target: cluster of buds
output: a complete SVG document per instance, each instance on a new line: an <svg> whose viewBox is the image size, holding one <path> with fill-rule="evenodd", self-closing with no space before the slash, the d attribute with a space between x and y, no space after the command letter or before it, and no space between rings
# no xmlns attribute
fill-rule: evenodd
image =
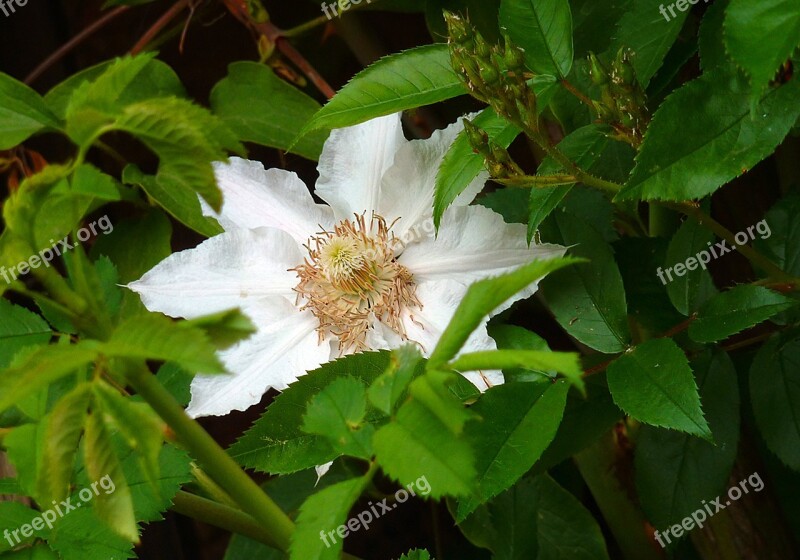
<svg viewBox="0 0 800 560"><path fill-rule="evenodd" d="M615 138L627 142L636 148L640 145L650 119L650 115L647 108L647 97L636 76L631 53L628 49L623 48L618 51L609 71L592 52L589 56L592 83L600 88L601 99L593 102L600 122L610 125L615 131Z"/></svg>
<svg viewBox="0 0 800 560"><path fill-rule="evenodd" d="M523 176L524 172L513 160L506 149L489 138L487 133L468 119L464 118L464 124L468 139L474 152L483 156L486 168L489 172L492 178L500 180Z"/></svg>
<svg viewBox="0 0 800 560"><path fill-rule="evenodd" d="M452 65L472 96L490 105L496 113L525 129L537 129L538 125L536 96L526 80L533 75L526 73L523 50L512 44L508 37L504 36L504 45L490 45L468 21L457 14L445 11L445 18L448 28L450 53Z"/></svg>

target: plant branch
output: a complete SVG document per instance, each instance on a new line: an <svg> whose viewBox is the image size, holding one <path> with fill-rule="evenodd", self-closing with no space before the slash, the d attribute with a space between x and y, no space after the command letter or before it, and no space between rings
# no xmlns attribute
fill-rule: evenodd
<svg viewBox="0 0 800 560"><path fill-rule="evenodd" d="M238 465L200 425L186 414L184 410L143 364L128 370L128 381L137 392L160 416L203 467L206 472L238 503L240 507L257 521L279 549L287 552L294 529L294 523L275 503Z"/></svg>
<svg viewBox="0 0 800 560"><path fill-rule="evenodd" d="M266 37L268 41L272 42L282 54L300 69L319 91L329 99L336 93L319 73L311 65L289 42L285 31L281 30L269 21L256 21L252 16L245 2L238 0L224 0L225 5L232 14L249 29L257 35Z"/></svg>
<svg viewBox="0 0 800 560"><path fill-rule="evenodd" d="M179 0L169 8L145 33L130 50L130 55L135 55L143 51L146 47L158 34L165 27L186 8L189 7L190 0Z"/></svg>
<svg viewBox="0 0 800 560"><path fill-rule="evenodd" d="M563 78L559 81L562 87L578 99L583 103L593 110L595 109L594 103L584 94L580 91L571 83L565 78Z"/></svg>
<svg viewBox="0 0 800 560"><path fill-rule="evenodd" d="M512 176L504 178L492 178L493 181L503 185L520 188L546 188L575 183L577 180L575 176L563 174L558 174L554 175L540 175L536 176L528 175L524 175Z"/></svg>
<svg viewBox="0 0 800 560"><path fill-rule="evenodd" d="M282 36L289 38L294 37L302 34L321 25L323 25L331 21L327 17L323 15L299 25L283 31Z"/></svg>
<svg viewBox="0 0 800 560"><path fill-rule="evenodd" d="M178 513L199 521L224 529L230 532L242 535L274 548L278 548L268 532L251 516L241 511L220 503L180 490L175 497L172 510Z"/></svg>
<svg viewBox="0 0 800 560"><path fill-rule="evenodd" d="M40 64L25 78L24 82L29 85L34 81L53 65L65 56L78 45L91 35L128 10L130 6L121 6L107 13L84 29L58 49Z"/></svg>

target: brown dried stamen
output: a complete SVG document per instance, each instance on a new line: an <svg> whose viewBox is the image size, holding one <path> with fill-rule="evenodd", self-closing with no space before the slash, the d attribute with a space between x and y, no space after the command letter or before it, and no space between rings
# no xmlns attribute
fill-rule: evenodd
<svg viewBox="0 0 800 560"><path fill-rule="evenodd" d="M384 218L374 214L368 226L363 215L356 215L354 220L345 220L336 225L333 232L324 231L312 238L306 246L309 255L304 264L293 269L301 280L295 289L298 294L298 305L304 300L303 309L309 309L319 321L318 333L322 342L329 334L338 338L340 352L367 350L366 336L374 318L385 324L405 340L407 336L401 318L403 310L410 307L422 307L416 296L416 286L410 272L396 261L393 248L398 245Z"/></svg>

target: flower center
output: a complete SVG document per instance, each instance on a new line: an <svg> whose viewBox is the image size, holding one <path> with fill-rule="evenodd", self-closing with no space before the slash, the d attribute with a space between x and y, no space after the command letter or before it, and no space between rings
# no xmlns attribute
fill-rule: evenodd
<svg viewBox="0 0 800 560"><path fill-rule="evenodd" d="M416 286L410 272L396 261L393 247L398 245L383 217L374 215L368 224L363 216L356 215L354 220L345 220L336 225L333 232L324 231L311 238L307 245L308 255L303 265L293 269L301 280L295 289L298 294L298 304L303 303L302 309L309 309L319 321L318 331L321 341L331 334L338 339L340 352L367 350L366 337L374 319L382 322L403 338L408 339L400 317L405 308L422 307L415 294Z"/></svg>

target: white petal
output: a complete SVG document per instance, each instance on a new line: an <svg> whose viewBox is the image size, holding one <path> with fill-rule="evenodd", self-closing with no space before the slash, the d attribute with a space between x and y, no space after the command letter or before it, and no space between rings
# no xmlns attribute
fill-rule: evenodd
<svg viewBox="0 0 800 560"><path fill-rule="evenodd" d="M435 232L432 219L436 176L442 160L459 133L463 130L463 117L455 123L443 130L436 130L428 140L412 140L399 149L393 165L385 174L378 211L390 223L398 219L392 231L405 244L424 236L432 237ZM455 206L467 206L483 187L489 175L483 170L454 202Z"/></svg>
<svg viewBox="0 0 800 560"><path fill-rule="evenodd" d="M404 311L403 322L408 338L419 344L424 355L428 357L438 343L443 332L450 322L456 309L466 293L467 287L453 280L442 280L418 284L416 294L423 306L422 310ZM496 349L496 344L489 336L486 330L487 318L470 336L459 354L476 351ZM469 372L463 375L481 390L503 382L502 372L497 371Z"/></svg>
<svg viewBox="0 0 800 560"><path fill-rule="evenodd" d="M526 241L526 227L521 224L506 224L500 215L489 209L481 206L451 207L443 216L438 238L425 238L407 247L398 260L413 274L417 282L450 279L466 284L507 272L537 259L546 259L562 255L566 249L557 245L534 244L528 245ZM517 300L536 291L533 285L533 291L528 290L527 295L520 295Z"/></svg>
<svg viewBox="0 0 800 560"><path fill-rule="evenodd" d="M239 228L250 229L261 227L274 227L287 232L300 243L304 243L322 227L328 229L333 225L333 212L329 207L315 203L307 187L295 173L279 169L264 169L262 163L233 157L226 163L214 162L216 178L224 197L222 210L218 215L203 201L204 214L215 217L226 231Z"/></svg>
<svg viewBox="0 0 800 560"><path fill-rule="evenodd" d="M270 387L281 391L308 371L315 369L330 359L328 343L319 343L316 329L318 322L310 312L301 312L283 298L267 298L247 307L246 312L259 326L259 331L250 338L218 354L230 375L197 375L191 385L192 398L187 412L193 417L226 414L233 410L244 410L259 402ZM283 319L264 321L265 317L279 317Z"/></svg>
<svg viewBox="0 0 800 560"><path fill-rule="evenodd" d="M292 291L298 282L297 274L288 270L303 263L303 255L296 241L285 232L272 228L261 228L253 230L233 230L208 239L195 248L172 254L138 280L127 286L140 295L143 303L150 311L158 311L173 317L192 318L246 305L255 299L268 296L280 296L293 300L296 294Z"/></svg>
<svg viewBox="0 0 800 560"><path fill-rule="evenodd" d="M330 204L338 220L351 219L354 213L359 215L365 212L367 220L379 206L381 181L386 171L391 165L399 148L407 142L403 135L399 113L374 119L361 124L346 128L333 130L325 144L320 158L318 168L320 176L316 186L316 194Z"/></svg>

